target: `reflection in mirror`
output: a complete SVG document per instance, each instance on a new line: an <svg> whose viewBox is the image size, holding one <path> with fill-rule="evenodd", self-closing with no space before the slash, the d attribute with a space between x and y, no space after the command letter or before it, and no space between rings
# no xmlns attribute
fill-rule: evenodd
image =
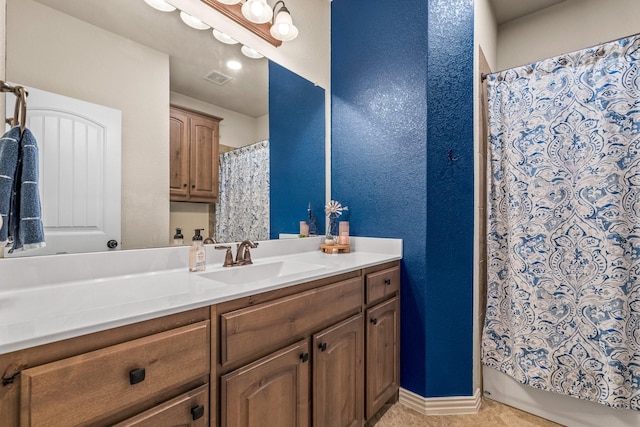
<svg viewBox="0 0 640 427"><path fill-rule="evenodd" d="M181 227L188 245L194 228L204 228L206 236L213 235L216 204L169 202L169 108L171 104L222 118L219 142L223 151L269 139L268 88L267 59L248 59L240 53L241 45L227 45L214 39L211 30L200 31L185 27L177 13L163 13L150 8L143 1L117 0L7 0L7 50L6 73L7 80L118 110L122 113L122 149L121 240L118 249L133 249L165 246L173 242L174 228ZM228 59L241 61L243 68L235 71L225 67ZM212 83L226 77L232 78L222 86ZM304 220L307 205L299 207Z"/></svg>

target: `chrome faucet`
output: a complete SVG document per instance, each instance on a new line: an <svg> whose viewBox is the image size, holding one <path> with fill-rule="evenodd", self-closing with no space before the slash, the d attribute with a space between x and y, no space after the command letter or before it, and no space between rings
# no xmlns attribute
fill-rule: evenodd
<svg viewBox="0 0 640 427"><path fill-rule="evenodd" d="M259 244L249 239L243 241L237 245L237 250L236 254L235 265L241 265L252 264L251 256L249 248L256 248Z"/></svg>
<svg viewBox="0 0 640 427"><path fill-rule="evenodd" d="M210 237L208 237L204 239L203 244L217 244L217 242L214 238Z"/></svg>

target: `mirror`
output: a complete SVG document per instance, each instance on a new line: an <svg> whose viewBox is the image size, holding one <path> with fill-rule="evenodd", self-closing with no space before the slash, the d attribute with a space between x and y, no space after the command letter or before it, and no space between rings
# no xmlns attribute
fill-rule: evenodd
<svg viewBox="0 0 640 427"><path fill-rule="evenodd" d="M168 181L168 139L169 105L174 104L223 118L220 129L220 145L238 147L268 138L268 63L266 59L247 59L240 52L240 45L229 46L214 40L211 30L200 31L189 28L182 23L177 12L165 13L154 10L142 1L120 0L7 0L7 49L6 76L7 80L113 108L122 111L122 209L121 213L122 249L132 249L167 246L172 236ZM204 79L214 71L232 78L229 83L219 86ZM235 72L225 67L228 58L242 61L243 69ZM295 215L302 220L306 218L306 203ZM208 213L209 206L205 204L189 204ZM190 239L189 226L184 225L185 241ZM317 162L324 170L324 159ZM282 232L295 233L294 228Z"/></svg>

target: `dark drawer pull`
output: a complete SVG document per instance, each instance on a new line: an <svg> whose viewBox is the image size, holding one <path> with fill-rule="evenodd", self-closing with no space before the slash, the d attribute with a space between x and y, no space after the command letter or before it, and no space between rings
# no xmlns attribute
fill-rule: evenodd
<svg viewBox="0 0 640 427"><path fill-rule="evenodd" d="M202 405L198 405L191 408L192 420L196 420L204 416L205 410L204 406Z"/></svg>
<svg viewBox="0 0 640 427"><path fill-rule="evenodd" d="M376 325L378 321L378 319L376 318L371 318L370 321L373 325Z"/></svg>
<svg viewBox="0 0 640 427"><path fill-rule="evenodd" d="M325 342L318 344L318 347L322 352L326 351L327 347L327 346L326 342Z"/></svg>
<svg viewBox="0 0 640 427"><path fill-rule="evenodd" d="M392 283L391 279L388 279L388 278L384 280L385 285L389 286L390 284L391 286L391 281Z"/></svg>
<svg viewBox="0 0 640 427"><path fill-rule="evenodd" d="M145 369L143 368L138 368L131 370L129 373L130 380L130 384L133 385L141 382L145 380Z"/></svg>
<svg viewBox="0 0 640 427"><path fill-rule="evenodd" d="M309 359L309 353L301 353L300 356L300 360L304 363L308 361Z"/></svg>

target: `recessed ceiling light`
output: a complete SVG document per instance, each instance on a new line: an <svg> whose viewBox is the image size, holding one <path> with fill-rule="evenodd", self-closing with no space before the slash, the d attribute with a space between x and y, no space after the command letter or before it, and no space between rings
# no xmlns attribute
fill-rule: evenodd
<svg viewBox="0 0 640 427"><path fill-rule="evenodd" d="M255 59L263 58L265 56L258 52L253 49L248 47L249 46L242 46L241 48L241 52L246 56L250 58Z"/></svg>
<svg viewBox="0 0 640 427"><path fill-rule="evenodd" d="M213 29L213 34L215 38L219 41L223 43L232 45L238 43L238 41L237 41L225 33L222 32L216 29Z"/></svg>
<svg viewBox="0 0 640 427"><path fill-rule="evenodd" d="M180 16L183 22L189 26L195 29L202 30L206 30L210 28L211 27L200 20L194 17L183 11L181 11Z"/></svg>
<svg viewBox="0 0 640 427"><path fill-rule="evenodd" d="M176 10L176 8L163 0L144 0L147 4L157 10L165 12L172 12Z"/></svg>
<svg viewBox="0 0 640 427"><path fill-rule="evenodd" d="M218 2L223 4L232 5L236 4L240 2L240 0L217 0Z"/></svg>
<svg viewBox="0 0 640 427"><path fill-rule="evenodd" d="M229 60L226 65L227 65L227 67L234 70L238 70L242 68L242 64L238 61L234 60Z"/></svg>

